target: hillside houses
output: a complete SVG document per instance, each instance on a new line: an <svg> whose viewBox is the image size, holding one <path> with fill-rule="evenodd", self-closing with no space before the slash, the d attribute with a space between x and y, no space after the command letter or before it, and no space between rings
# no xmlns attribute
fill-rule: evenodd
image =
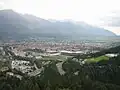
<svg viewBox="0 0 120 90"><path fill-rule="evenodd" d="M13 61L12 61L11 65L13 70L14 69L15 69L22 72L22 73L26 73L34 71L33 70L34 66L31 66L29 61L17 60Z"/></svg>

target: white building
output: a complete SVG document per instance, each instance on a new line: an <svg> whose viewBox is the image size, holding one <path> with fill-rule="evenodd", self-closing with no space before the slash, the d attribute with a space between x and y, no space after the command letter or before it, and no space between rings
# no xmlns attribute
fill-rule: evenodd
<svg viewBox="0 0 120 90"><path fill-rule="evenodd" d="M110 57L117 57L119 55L117 54L105 54L105 56Z"/></svg>
<svg viewBox="0 0 120 90"><path fill-rule="evenodd" d="M16 61L12 61L11 65L13 70L14 69L21 71L23 73L27 73L33 71L33 69L32 71L33 66L30 66L30 62L28 61L18 60L14 60Z"/></svg>
<svg viewBox="0 0 120 90"><path fill-rule="evenodd" d="M41 59L43 57L41 56L36 56L36 59Z"/></svg>

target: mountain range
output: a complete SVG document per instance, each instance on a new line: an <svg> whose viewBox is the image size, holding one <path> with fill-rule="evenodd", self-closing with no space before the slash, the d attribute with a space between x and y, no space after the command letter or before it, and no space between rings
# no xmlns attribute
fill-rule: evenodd
<svg viewBox="0 0 120 90"><path fill-rule="evenodd" d="M8 39L13 39L26 38L34 36L41 37L61 37L65 36L72 37L76 37L76 38L84 36L90 37L103 36L117 36L114 33L102 28L97 27L89 25L84 22L78 22L66 21L50 20L46 20L32 15L26 14L21 14L16 12L12 10L0 10L0 38L5 39L10 38Z"/></svg>

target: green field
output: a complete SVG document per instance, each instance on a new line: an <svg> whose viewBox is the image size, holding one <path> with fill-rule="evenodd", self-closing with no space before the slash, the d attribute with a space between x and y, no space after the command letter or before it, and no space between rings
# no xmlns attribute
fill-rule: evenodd
<svg viewBox="0 0 120 90"><path fill-rule="evenodd" d="M109 60L109 57L105 56L101 56L94 58L90 58L85 61L88 63L96 63L103 60Z"/></svg>

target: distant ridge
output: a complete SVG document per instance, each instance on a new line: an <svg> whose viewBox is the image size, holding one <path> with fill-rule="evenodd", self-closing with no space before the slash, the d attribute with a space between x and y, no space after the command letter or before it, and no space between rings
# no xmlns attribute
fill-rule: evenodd
<svg viewBox="0 0 120 90"><path fill-rule="evenodd" d="M26 14L25 15L21 14L18 13L12 10L8 9L9 10L0 10L0 37L4 38L15 39L15 38L19 39L20 37L24 38L28 38L30 34L30 36L36 36L55 37L64 37L62 36L78 37L76 38L83 36L91 37L98 36L117 36L114 33L102 28L95 27L87 24L83 22L76 23L68 21L63 21L63 22L55 20L47 20L40 18L37 17L32 15Z"/></svg>

